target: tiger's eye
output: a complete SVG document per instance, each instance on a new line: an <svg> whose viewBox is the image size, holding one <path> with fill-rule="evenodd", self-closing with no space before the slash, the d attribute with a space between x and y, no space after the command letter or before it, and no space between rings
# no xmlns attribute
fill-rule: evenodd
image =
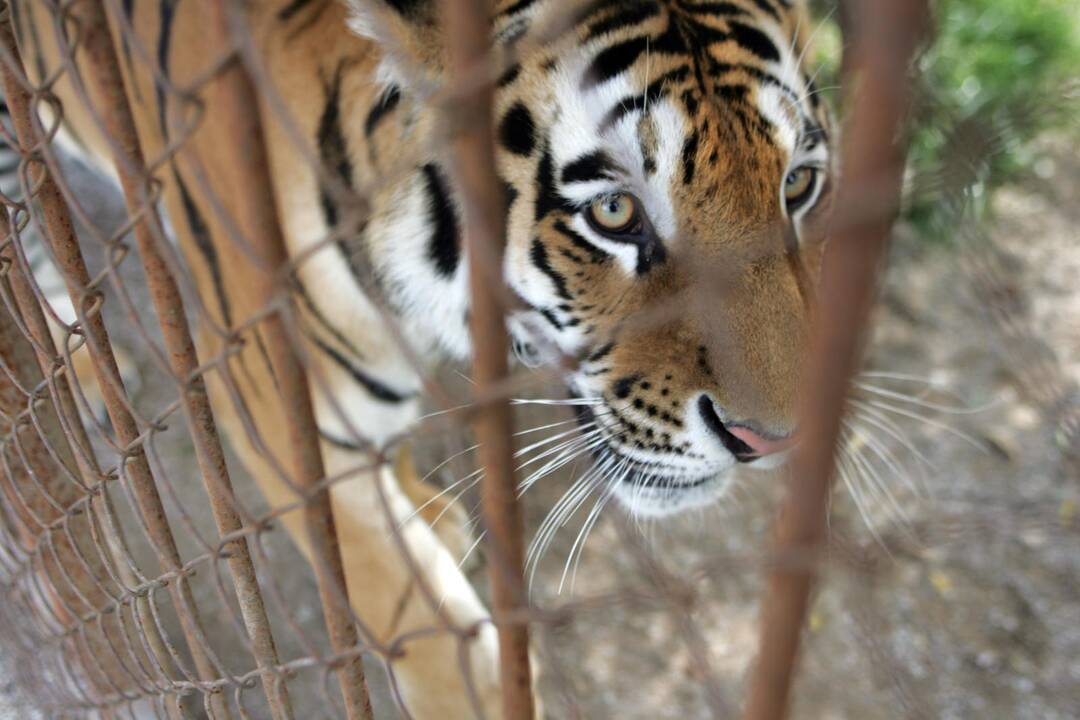
<svg viewBox="0 0 1080 720"><path fill-rule="evenodd" d="M789 172L785 178L784 185L784 198L790 210L794 210L805 202L813 192L817 173L815 168L804 166Z"/></svg>
<svg viewBox="0 0 1080 720"><path fill-rule="evenodd" d="M589 217L596 229L602 232L613 233L620 233L632 229L636 223L638 214L637 202L630 195L624 194L616 194L595 200L589 208Z"/></svg>

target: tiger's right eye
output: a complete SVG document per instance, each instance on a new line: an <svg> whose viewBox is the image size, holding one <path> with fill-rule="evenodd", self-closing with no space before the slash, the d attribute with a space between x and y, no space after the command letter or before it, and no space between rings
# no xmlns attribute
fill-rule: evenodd
<svg viewBox="0 0 1080 720"><path fill-rule="evenodd" d="M638 203L634 197L625 193L618 193L599 198L592 203L587 210L586 217L591 227L600 234L611 236L633 234L639 231L641 224Z"/></svg>

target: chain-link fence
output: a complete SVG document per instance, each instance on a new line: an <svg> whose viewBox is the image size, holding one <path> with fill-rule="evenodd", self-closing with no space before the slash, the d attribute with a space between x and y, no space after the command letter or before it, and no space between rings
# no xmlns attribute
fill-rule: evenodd
<svg viewBox="0 0 1080 720"><path fill-rule="evenodd" d="M588 424L554 421L524 470L514 447L536 436L514 433L513 400L584 365L553 343L550 373L511 369L505 318L523 308L503 280L507 193L496 163L496 90L567 37L652 5L572 3L520 27L503 27L497 52L488 53L490 11L485 3L446 0L442 31L425 15L420 35L409 35L396 12L371 2L364 27L329 35L359 5L326 0L256 3L197 1L34 0L0 4L0 55L16 186L5 187L0 225L0 462L0 631L25 715L129 717L532 717L538 697L551 717L636 716L634 697L582 699L575 676L594 659L552 650L573 627L605 613L663 617L687 658L677 681L697 698L670 716L783 718L816 579L824 565L857 578L867 592L847 605L898 717L939 716L914 688L909 669L876 633L871 588L880 559L910 539L880 538L868 549L825 531L835 445L851 440L842 418L902 183L904 122L910 105L909 62L926 29L923 4L900 1L846 9L845 76L858 78L845 100L843 167L838 179L820 283L795 246L784 252L818 327L806 356L800 428L773 547L704 549L692 563L670 563L634 524L615 513L616 542L638 574L605 590L561 593L577 576L582 544L611 493L598 495L560 571L539 578L560 590L535 592L535 558L526 549L520 495L538 469L570 466L588 446ZM467 272L473 372L464 399L423 358L428 341L381 298L385 282L363 253L340 250L380 213L381 191L416 172L434 154L453 169ZM703 596L727 577L765 572L759 652L742 703L718 668ZM394 84L364 116L344 100L354 64L376 74L373 52L352 30L378 37L398 83L410 81L425 110L409 122L428 127L427 139L379 149L378 173L359 169L353 133L378 137L380 119L402 101ZM721 301L734 280L706 258L695 285L621 319L620 333L666 326L700 299ZM1077 441L1075 390L1053 358L1023 356L1029 385L1059 426L1064 448ZM394 348L384 354L420 380L406 393L352 363L372 349L352 347L373 317ZM59 152L63 143L110 160L125 204L110 216L95 199L96 184ZM358 412L348 382L390 405L415 406L422 392L431 410L403 430L375 431L390 415ZM341 306L327 322L325 301L340 280L327 262L346 267L368 301L363 319ZM537 531L548 540L594 492L578 481ZM756 11L778 18L784 3L732 3L713 24L733 33ZM972 273L979 291L999 295L1002 268L986 253ZM468 465L475 455L479 470L431 491L418 473ZM468 564L482 546L490 589L470 586ZM1022 527L1072 528L1034 511L1009 517ZM326 55L308 78L290 68L291 53ZM994 295L985 301L1014 336L1009 299ZM471 536L459 516L464 497L480 499ZM437 36L444 83L421 62ZM587 399L515 401L589 408ZM875 461L894 468L890 450L872 444ZM926 543L947 525L909 529ZM316 208L292 208L292 184ZM889 418L876 419L886 436L896 436ZM960 513L974 527L992 518ZM459 439L471 424L477 446ZM324 219L308 230L305 211ZM538 348L515 348L527 361Z"/></svg>

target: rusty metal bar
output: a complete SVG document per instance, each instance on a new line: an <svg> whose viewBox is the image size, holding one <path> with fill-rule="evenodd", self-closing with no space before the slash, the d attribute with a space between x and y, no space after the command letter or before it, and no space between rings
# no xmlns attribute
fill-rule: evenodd
<svg viewBox="0 0 1080 720"><path fill-rule="evenodd" d="M169 583L169 591L199 678L204 681L210 681L218 674L199 620L197 608L188 582L182 571L182 561L147 459L138 441L140 431L126 404L121 376L98 303L89 313L85 310L93 305L86 292L90 277L75 234L69 211L51 173L43 167L36 199L40 204L43 223L42 233L56 260L70 295L79 310L95 375L112 425L121 443L132 449L126 461L126 471L143 521L163 572L175 573L175 580ZM9 13L4 13L0 20L0 45L7 56L2 69L4 90L19 143L25 149L36 147L39 141L33 118L32 97L18 78L26 76L20 60ZM229 717L228 708L219 690L210 690L210 703L216 716Z"/></svg>
<svg viewBox="0 0 1080 720"><path fill-rule="evenodd" d="M199 374L197 354L185 313L181 293L155 242L165 240L164 230L144 174L145 160L127 98L121 71L102 0L91 0L73 8L79 22L86 67L114 157L114 161L128 211L140 220L134 227L134 234L172 371L181 384L182 408L217 528L222 536L235 535L238 539L225 544L220 550L227 555L236 595L271 712L276 720L293 717L286 685L279 682L273 669L280 663L246 538L238 534L243 525L236 508L236 500L203 377Z"/></svg>
<svg viewBox="0 0 1080 720"><path fill-rule="evenodd" d="M495 168L493 105L494 92L492 83L469 83L488 63L491 4L483 0L443 0L441 5L454 104L448 108L454 133L454 167L464 199L464 216L470 290L470 329L473 352L473 378L476 396L487 399L473 421L480 463L484 470L481 492L484 523L489 541L492 609L498 628L503 718L529 720L534 716L527 623L519 619L511 621L506 619L527 606L523 577L524 552L522 511L518 502L513 456L511 407L505 393L492 393L508 379L508 344L504 316L506 293L502 274L505 234L502 192Z"/></svg>
<svg viewBox="0 0 1080 720"><path fill-rule="evenodd" d="M835 450L851 378L858 366L864 329L876 288L877 272L898 208L906 148L903 131L911 98L909 62L924 33L927 11L925 0L893 0L872 5L849 2L846 17L852 31L844 62L847 86L852 93L840 185L832 222L833 234L824 258L809 360L802 385L800 443L796 449L785 499L775 526L775 554L778 558L769 575L760 618L760 645L743 720L782 720L787 714L803 625L817 575L815 562L824 545L827 496L830 492Z"/></svg>
<svg viewBox="0 0 1080 720"><path fill-rule="evenodd" d="M232 137L222 151L229 154L247 182L230 190L237 207L236 228L257 255L261 281L254 292L268 307L279 302L288 276L284 273L288 260L272 187L258 100L251 78L239 59L235 59L211 82L211 107L224 118ZM283 408L294 467L293 481L302 489L312 489L326 476L308 380L280 311L269 315L261 324ZM346 595L346 586L329 490L325 487L308 495L303 509L320 598L332 649L337 653L346 653L358 645L358 636ZM372 718L372 710L360 654L346 654L336 667L348 719ZM231 0L213 0L207 29L212 45L224 52L233 47L231 22L243 22L243 9L229 7Z"/></svg>

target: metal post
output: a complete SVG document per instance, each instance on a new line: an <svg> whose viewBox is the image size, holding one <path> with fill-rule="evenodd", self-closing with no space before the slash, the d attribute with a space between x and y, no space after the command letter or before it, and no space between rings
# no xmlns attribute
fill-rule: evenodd
<svg viewBox="0 0 1080 720"><path fill-rule="evenodd" d="M469 79L484 70L489 48L491 6L484 0L442 0L442 13L454 102L448 109L453 114L455 171L464 196L464 215L471 298L470 325L473 353L473 377L476 395L484 400L474 422L479 458L484 471L482 489L483 515L489 541L492 609L498 627L503 718L529 720L534 715L530 668L528 625L520 620L507 621L506 617L526 606L523 577L523 519L517 496L513 457L511 408L505 394L495 392L508 376L508 345L504 316L502 264L505 234L501 185L496 174L494 150L493 87L491 83L469 83Z"/></svg>
<svg viewBox="0 0 1080 720"><path fill-rule="evenodd" d="M855 87L831 237L824 259L810 359L804 379L799 444L795 454L786 497L774 530L777 561L769 576L760 619L760 648L744 714L744 720L780 720L786 716L804 620L817 574L815 564L824 542L826 500L831 486L834 451L851 378L857 368L864 328L876 287L877 271L898 206L905 151L902 132L910 99L909 60L921 37L927 9L924 0L894 0L874 4L872 11L853 2L849 10L854 32L845 61L849 87Z"/></svg>
<svg viewBox="0 0 1080 720"><path fill-rule="evenodd" d="M288 260L275 205L257 95L247 71L236 58L212 81L210 106L225 120L223 126L231 130L230 142L220 150L229 154L246 181L241 187L229 188L238 209L235 219L237 229L258 257L253 261L259 267L261 280L254 293L269 307L287 290L281 285ZM281 398L293 462L293 480L300 488L311 489L326 477L308 380L281 313L273 313L260 324ZM344 574L329 492L325 487L307 495L303 511L309 537L314 570L331 645L335 653L344 654L358 645L358 635L346 597ZM337 671L348 719L373 717L360 655L353 653L340 660ZM208 29L213 45L224 52L232 48L229 0L214 0L210 7Z"/></svg>

